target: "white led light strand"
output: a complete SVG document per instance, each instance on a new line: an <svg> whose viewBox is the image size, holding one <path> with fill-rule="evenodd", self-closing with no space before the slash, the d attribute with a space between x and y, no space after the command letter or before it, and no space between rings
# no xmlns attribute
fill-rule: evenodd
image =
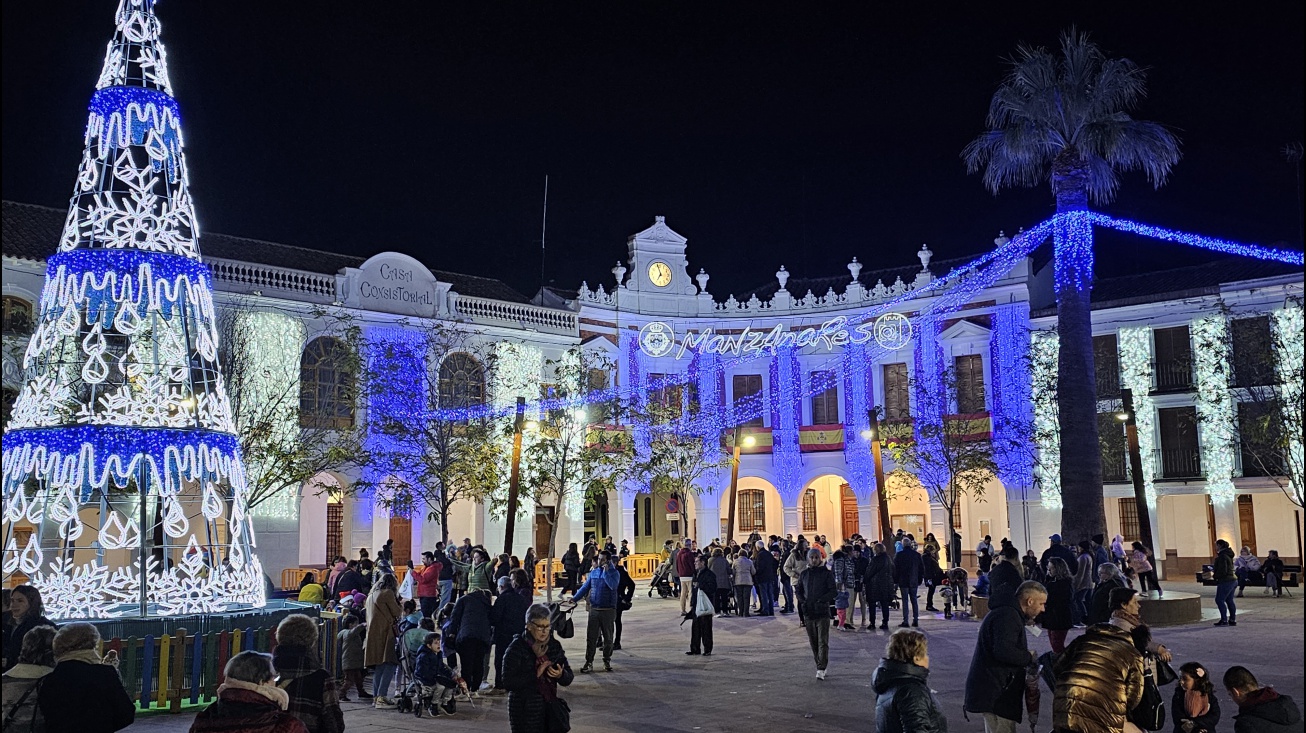
<svg viewBox="0 0 1306 733"><path fill-rule="evenodd" d="M1195 349L1196 411L1198 418L1200 460L1208 492L1213 502L1220 507L1235 500L1234 475L1234 456L1237 443L1234 404L1229 387L1229 371L1232 354L1228 324L1224 316L1209 316L1193 322L1190 327L1194 343L1200 346Z"/></svg>
<svg viewBox="0 0 1306 733"><path fill-rule="evenodd" d="M1146 500L1150 507L1156 507L1156 496L1154 481L1157 471L1157 459L1155 453L1155 431L1156 412L1151 394L1152 386L1152 329L1148 327L1120 328L1118 339L1122 385L1132 391L1139 446L1143 468L1143 476Z"/></svg>
<svg viewBox="0 0 1306 733"><path fill-rule="evenodd" d="M1299 504L1303 496L1303 487L1301 483L1304 456L1303 452L1302 417L1304 391L1303 378L1303 309L1299 304L1273 311L1271 321L1275 358L1275 368L1278 384L1279 397L1277 401L1285 413L1280 418L1287 443L1287 463L1294 469L1289 471L1289 493Z"/></svg>

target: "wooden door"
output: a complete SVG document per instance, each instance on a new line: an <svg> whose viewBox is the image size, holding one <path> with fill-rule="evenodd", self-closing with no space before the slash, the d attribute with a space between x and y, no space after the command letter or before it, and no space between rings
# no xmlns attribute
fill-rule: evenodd
<svg viewBox="0 0 1306 733"><path fill-rule="evenodd" d="M845 540L859 531L859 515L856 497L848 484L842 484L841 489L842 529L842 535Z"/></svg>
<svg viewBox="0 0 1306 733"><path fill-rule="evenodd" d="M389 539L393 540L392 551L393 551L392 566L397 568L402 567L411 559L411 549L412 533L411 522L410 518L391 517L389 524Z"/></svg>
<svg viewBox="0 0 1306 733"><path fill-rule="evenodd" d="M1239 495L1237 503L1240 532L1242 544L1249 547L1254 556L1258 554L1255 528L1252 495ZM1234 548L1236 552L1242 548Z"/></svg>
<svg viewBox="0 0 1306 733"><path fill-rule="evenodd" d="M534 539L536 554L538 558L548 557L549 543L552 527L553 507L545 506L540 506L536 508ZM566 548L559 548L558 557Z"/></svg>

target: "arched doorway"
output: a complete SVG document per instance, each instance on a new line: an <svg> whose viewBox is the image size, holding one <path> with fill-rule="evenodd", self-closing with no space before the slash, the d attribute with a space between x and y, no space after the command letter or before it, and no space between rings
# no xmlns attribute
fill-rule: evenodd
<svg viewBox="0 0 1306 733"><path fill-rule="evenodd" d="M666 540L680 540L691 535L694 514L692 497L682 498L674 494L639 492L634 497L634 553L655 553L660 551Z"/></svg>
<svg viewBox="0 0 1306 733"><path fill-rule="evenodd" d="M328 565L334 557L349 555L346 543L346 508L341 479L332 472L321 472L300 486L299 531L300 540L299 563L306 566Z"/></svg>

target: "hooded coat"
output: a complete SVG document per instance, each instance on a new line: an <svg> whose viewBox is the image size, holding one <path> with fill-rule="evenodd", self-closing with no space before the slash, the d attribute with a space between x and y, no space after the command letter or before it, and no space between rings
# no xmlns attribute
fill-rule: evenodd
<svg viewBox="0 0 1306 733"><path fill-rule="evenodd" d="M929 688L927 681L929 670L916 664L886 658L881 660L872 677L872 687L877 696L876 707L876 733L947 733L947 722Z"/></svg>
<svg viewBox="0 0 1306 733"><path fill-rule="evenodd" d="M1142 699L1144 684L1143 658L1136 648L1129 632L1109 624L1098 624L1090 627L1070 644L1054 664L1054 673L1057 679L1053 711L1053 728L1088 733L1114 733L1124 729L1128 714Z"/></svg>
<svg viewBox="0 0 1306 733"><path fill-rule="evenodd" d="M1299 709L1290 697L1278 693L1272 688L1266 687L1250 694L1239 708L1239 713L1233 717L1235 733L1284 733L1299 732L1303 730L1302 720Z"/></svg>

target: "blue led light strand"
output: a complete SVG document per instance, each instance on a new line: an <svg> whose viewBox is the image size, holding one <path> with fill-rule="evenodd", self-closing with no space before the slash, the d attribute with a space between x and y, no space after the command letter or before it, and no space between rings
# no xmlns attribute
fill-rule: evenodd
<svg viewBox="0 0 1306 733"><path fill-rule="evenodd" d="M1103 214L1094 212L1087 215L1092 224L1166 241L1179 243L1204 249L1264 260L1274 261L1292 265L1303 266L1306 261L1302 252L1245 244L1222 239L1184 232L1113 217Z"/></svg>

